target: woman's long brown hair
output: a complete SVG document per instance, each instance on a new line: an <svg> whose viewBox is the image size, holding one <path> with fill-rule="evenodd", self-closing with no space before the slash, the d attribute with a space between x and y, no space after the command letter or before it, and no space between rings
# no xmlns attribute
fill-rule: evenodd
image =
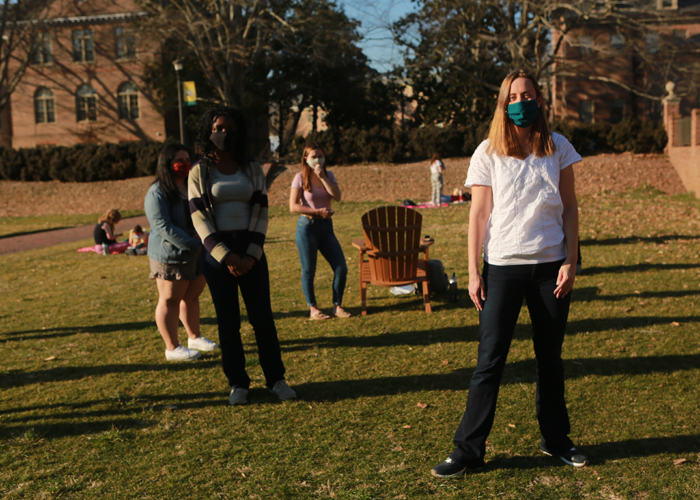
<svg viewBox="0 0 700 500"><path fill-rule="evenodd" d="M303 152L302 159L302 186L305 191L311 192L312 188L311 179L312 169L308 164L306 160L311 151L315 150L319 150L323 152L325 158L325 153L318 143L313 142L308 144L305 148ZM325 174L327 174L325 162L322 168Z"/></svg>
<svg viewBox="0 0 700 500"><path fill-rule="evenodd" d="M100 218L99 217L98 224L100 224L106 221L110 226L113 232L116 224L121 221L122 217L120 213L117 209L112 209L108 211Z"/></svg>
<svg viewBox="0 0 700 500"><path fill-rule="evenodd" d="M515 129L516 125L508 118L507 109L509 102L511 84L518 78L525 78L531 81L536 92L536 98L541 96L541 89L535 78L527 70L521 69L508 74L501 85L494 114L490 126L488 135L489 143L487 154L495 153L500 156L510 156L522 158L526 156L516 136ZM543 102L531 130L530 141L533 153L538 157L548 156L554 153L555 147L546 119L546 112Z"/></svg>

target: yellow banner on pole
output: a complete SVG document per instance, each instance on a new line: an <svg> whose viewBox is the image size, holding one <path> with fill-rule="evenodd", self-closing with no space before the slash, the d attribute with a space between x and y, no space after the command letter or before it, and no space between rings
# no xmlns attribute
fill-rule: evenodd
<svg viewBox="0 0 700 500"><path fill-rule="evenodd" d="M197 104L197 98L196 93L195 82L191 81L182 82L183 88L184 104L188 106L195 105Z"/></svg>

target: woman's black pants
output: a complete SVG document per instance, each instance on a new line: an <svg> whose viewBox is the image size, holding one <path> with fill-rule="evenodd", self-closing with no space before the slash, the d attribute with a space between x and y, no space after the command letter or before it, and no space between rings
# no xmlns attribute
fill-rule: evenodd
<svg viewBox="0 0 700 500"><path fill-rule="evenodd" d="M453 440L456 448L450 456L455 461L465 464L476 463L484 459L486 441L493 424L499 388L514 330L524 299L527 304L532 322L534 348L536 359L536 411L542 436L542 445L555 452L569 450L573 444L568 437L570 426L565 400L564 370L561 352L569 309L571 292L558 300L554 294L558 272L563 261L542 264L505 266L484 265L483 276L486 293L483 309L480 313L478 359L476 368L472 375L465 412Z"/></svg>

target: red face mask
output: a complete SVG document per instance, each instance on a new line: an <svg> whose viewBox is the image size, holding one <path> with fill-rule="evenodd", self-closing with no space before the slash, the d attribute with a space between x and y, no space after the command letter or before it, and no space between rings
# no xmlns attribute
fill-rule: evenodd
<svg viewBox="0 0 700 500"><path fill-rule="evenodd" d="M190 161L178 161L173 164L173 170L176 176L181 177L186 177L189 173L191 169L191 165Z"/></svg>

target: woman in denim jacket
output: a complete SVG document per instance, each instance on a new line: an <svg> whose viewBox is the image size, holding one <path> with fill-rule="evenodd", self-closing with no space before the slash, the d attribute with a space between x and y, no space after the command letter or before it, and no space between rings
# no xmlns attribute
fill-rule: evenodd
<svg viewBox="0 0 700 500"><path fill-rule="evenodd" d="M151 229L148 251L151 272L149 277L156 280L159 298L155 313L156 323L166 346L165 356L167 361L188 361L201 357L200 351L211 351L219 348L216 344L201 336L199 322L200 318L199 297L205 285L205 280L200 268L200 255L201 243L194 230L187 201L187 178L191 168L188 150L182 144L169 144L163 148L159 157L155 180L148 190L145 200L145 210ZM189 338L187 348L180 344L178 338L178 319L182 321Z"/></svg>

